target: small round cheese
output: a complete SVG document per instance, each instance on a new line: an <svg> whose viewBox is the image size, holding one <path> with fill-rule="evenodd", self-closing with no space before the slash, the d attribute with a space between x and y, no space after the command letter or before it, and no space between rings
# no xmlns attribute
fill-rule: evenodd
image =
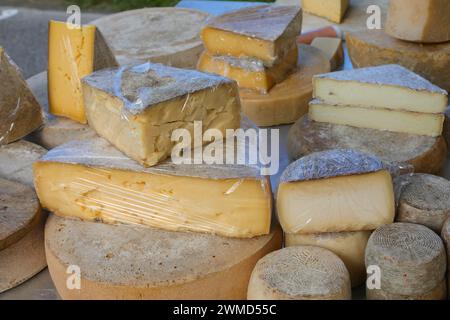
<svg viewBox="0 0 450 320"><path fill-rule="evenodd" d="M369 300L447 300L447 283L446 279L441 281L437 287L426 293L418 295L410 295L392 294L384 290L380 289L372 289L370 290L366 288L366 299Z"/></svg>
<svg viewBox="0 0 450 320"><path fill-rule="evenodd" d="M351 287L349 274L344 264L337 255L326 249L312 246L295 246L282 249L272 253L259 260L251 276L247 296L248 300L344 300L351 299Z"/></svg>

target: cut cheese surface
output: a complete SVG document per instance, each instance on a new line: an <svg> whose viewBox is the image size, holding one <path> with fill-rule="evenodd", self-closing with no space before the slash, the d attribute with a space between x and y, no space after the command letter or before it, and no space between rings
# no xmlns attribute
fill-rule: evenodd
<svg viewBox="0 0 450 320"><path fill-rule="evenodd" d="M87 115L91 127L101 136L105 138L120 150L133 159L146 166L154 165L170 156L172 149L176 142L171 140L172 132L177 129L185 128L192 136L194 129L194 121L202 121L201 125L204 131L211 128L218 129L225 135L226 129L235 129L240 127L240 104L237 86L235 82L224 77L192 70L179 69L156 64L146 63L113 69L106 69L93 73L83 79L83 90Z"/></svg>
<svg viewBox="0 0 450 320"><path fill-rule="evenodd" d="M283 173L278 190L277 203L278 217L285 233L314 233L352 231L373 230L379 226L393 222L395 213L393 188L391 176L376 157L349 150L330 150L309 155L298 160L289 165Z"/></svg>
<svg viewBox="0 0 450 320"><path fill-rule="evenodd" d="M446 279L441 281L437 287L426 293L418 295L411 295L393 294L381 289L366 289L366 296L367 300L447 300L447 283Z"/></svg>
<svg viewBox="0 0 450 320"><path fill-rule="evenodd" d="M337 23L341 23L346 12L349 6L349 0L301 0L302 7L304 11L318 16L323 17L333 22Z"/></svg>
<svg viewBox="0 0 450 320"><path fill-rule="evenodd" d="M384 108L429 113L440 113L444 112L448 104L447 92L407 69L398 65L387 65L383 66L341 71L320 75L314 77L314 97L330 104L348 105L353 106L373 108Z"/></svg>
<svg viewBox="0 0 450 320"><path fill-rule="evenodd" d="M450 2L447 0L391 0L386 23L386 33L393 37L404 40L422 43L437 43L450 41L450 24L448 20L450 16Z"/></svg>
<svg viewBox="0 0 450 320"><path fill-rule="evenodd" d="M364 259L366 245L372 231L356 231L354 232L340 232L324 233L302 234L285 234L285 243L286 247L304 245L317 246L329 250L337 255L344 263L350 275L352 287L356 287L364 283L366 279L366 271Z"/></svg>
<svg viewBox="0 0 450 320"><path fill-rule="evenodd" d="M120 223L150 226L167 230L205 232L231 237L247 238L267 234L270 226L272 197L268 179L259 175L259 170L253 167L242 165L178 165L168 162L149 168L144 168L122 154L104 140L99 138L95 140L75 141L51 150L43 159L34 165L35 186L42 206L61 216L72 217L112 224Z"/></svg>
<svg viewBox="0 0 450 320"><path fill-rule="evenodd" d="M103 37L95 26L87 25L77 28L69 29L67 22L49 21L49 54L48 81L49 109L52 114L66 117L78 122L83 123L87 122L84 108L81 85L80 79L85 76L91 73L98 68L112 67L117 65L114 56L108 47Z"/></svg>
<svg viewBox="0 0 450 320"><path fill-rule="evenodd" d="M263 5L238 10L227 13L210 20L206 26L201 32L201 37L207 50L213 55L228 55L236 57L250 57L259 59L269 64L269 65L282 58L295 42L295 38L300 34L302 21L302 11L300 7L296 6L281 6Z"/></svg>
<svg viewBox="0 0 450 320"><path fill-rule="evenodd" d="M124 225L110 225L62 218L52 215L48 220L45 231L47 259L51 276L62 299L185 299L245 299L250 275L257 261L270 252L281 248L282 233L279 227L274 225L269 235L248 239L233 239L205 234L166 231L158 229ZM66 285L67 277L67 268L71 265L78 265L82 271L80 290L69 290Z"/></svg>
<svg viewBox="0 0 450 320"><path fill-rule="evenodd" d="M402 111L396 111L391 109L358 107L339 105L329 105L319 100L315 100L309 103L309 118L314 121L354 126L356 127L383 130L436 137L442 134L444 118L444 114L437 114Z"/></svg>
<svg viewBox="0 0 450 320"><path fill-rule="evenodd" d="M344 51L342 42L343 42L341 38L321 37L317 37L312 41L311 46L312 46L317 48L324 52L330 61L331 67L331 71L334 71L340 67L344 64Z"/></svg>
<svg viewBox="0 0 450 320"><path fill-rule="evenodd" d="M275 84L283 81L297 67L298 55L297 45L295 43L293 48L281 59L272 66L268 67L264 66L264 62L262 60L246 58L236 58L228 56L213 56L206 51L201 56L198 63L198 70L218 74L235 80L240 88L247 88L256 90L266 94Z"/></svg>
<svg viewBox="0 0 450 320"><path fill-rule="evenodd" d="M7 54L1 46L0 48L0 82L2 86L0 93L0 145L7 144L18 140L42 126L43 122L43 116L41 108L38 102L30 90L22 76L21 72L18 67Z"/></svg>
<svg viewBox="0 0 450 320"><path fill-rule="evenodd" d="M328 250L319 247L309 246L296 246L282 249L271 253L259 260L252 273L249 284L247 298L249 300L347 300L351 299L351 287L349 274L344 264L337 255Z"/></svg>

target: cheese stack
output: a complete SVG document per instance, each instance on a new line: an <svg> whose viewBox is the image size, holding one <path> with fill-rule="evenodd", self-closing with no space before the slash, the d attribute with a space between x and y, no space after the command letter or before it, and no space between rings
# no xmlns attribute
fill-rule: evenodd
<svg viewBox="0 0 450 320"><path fill-rule="evenodd" d="M386 65L382 66L349 70L314 76L314 100L310 102L309 117L314 121L359 127L435 137L442 136L444 115L448 103L447 92L407 69L398 65Z"/></svg>
<svg viewBox="0 0 450 320"><path fill-rule="evenodd" d="M313 245L323 247L332 251L342 259L349 271L353 286L359 285L365 280L364 253L365 246L372 230L382 225L392 223L394 219L395 211L393 186L390 174L379 159L373 156L346 149L338 149L314 153L299 159L287 167L280 180L277 198L277 208L279 220L286 235L286 245Z"/></svg>

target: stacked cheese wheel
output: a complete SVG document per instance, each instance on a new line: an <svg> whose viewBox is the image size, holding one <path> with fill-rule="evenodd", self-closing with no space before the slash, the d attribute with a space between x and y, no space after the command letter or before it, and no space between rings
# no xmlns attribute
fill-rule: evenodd
<svg viewBox="0 0 450 320"><path fill-rule="evenodd" d="M448 218L444 224L442 231L441 236L446 246L447 254L447 270L448 290L450 290L450 278L449 274L450 266L450 218ZM450 299L450 295L448 291L449 297Z"/></svg>

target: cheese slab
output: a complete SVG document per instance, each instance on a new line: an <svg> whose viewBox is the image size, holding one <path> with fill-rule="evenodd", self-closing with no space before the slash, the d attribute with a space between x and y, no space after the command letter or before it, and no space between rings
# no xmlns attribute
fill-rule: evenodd
<svg viewBox="0 0 450 320"><path fill-rule="evenodd" d="M290 130L288 136L288 150L289 156L293 159L297 159L310 153L339 148L348 148L375 155L384 161L390 162L407 163L413 166L415 172L438 174L446 161L447 149L445 141L443 137L439 137L435 138L427 136L422 136L363 128L312 121L306 114L294 124Z"/></svg>
<svg viewBox="0 0 450 320"><path fill-rule="evenodd" d="M337 255L344 263L350 275L352 287L356 287L364 283L366 279L366 271L364 258L366 245L372 231L356 231L354 232L338 232L324 233L302 234L285 234L285 246L287 247L303 245L316 246L329 250Z"/></svg>
<svg viewBox="0 0 450 320"><path fill-rule="evenodd" d="M296 6L281 6L263 5L251 7L241 9L227 13L209 20L206 26L201 30L201 36L206 50L212 54L221 56L228 55L240 58L241 57L257 58L267 63L269 66L283 57L295 42L296 36L300 35L302 20L302 11L300 7Z"/></svg>
<svg viewBox="0 0 450 320"><path fill-rule="evenodd" d="M425 78L434 84L450 92L450 74L448 71L450 67L450 43L432 44L419 44L398 40L388 35L382 30L365 30L356 32L352 31L346 33L346 43L348 47L350 58L354 67L358 68L391 64L398 64L416 73Z"/></svg>
<svg viewBox="0 0 450 320"><path fill-rule="evenodd" d="M330 71L330 64L328 58L318 49L311 46L300 44L298 48L299 54L297 69L284 81L276 85L266 94L259 93L253 90L243 89L239 90L242 108L242 112L254 122L257 126L272 126L292 123L308 112L308 104L312 97L312 77L317 74L325 73Z"/></svg>
<svg viewBox="0 0 450 320"><path fill-rule="evenodd" d="M298 233L302 234L332 232L372 230L380 226L394 221L395 211L393 186L390 174L380 160L374 156L347 149L336 149L310 154L292 163L286 168L281 177L277 195L277 212L280 223L285 233Z"/></svg>
<svg viewBox="0 0 450 320"><path fill-rule="evenodd" d="M184 230L211 233L231 237L247 238L267 234L269 230L271 218L271 190L267 177L260 176L259 168L245 165L205 165L177 164L166 162L154 167L144 168L121 153L103 139L99 138L91 140L74 141L53 149L34 165L35 186L42 205L56 214L66 217L75 217L87 220L115 224L120 223L150 226L168 230L180 231Z"/></svg>
<svg viewBox="0 0 450 320"><path fill-rule="evenodd" d="M350 0L301 0L302 8L307 12L318 16L323 17L335 23L341 23L347 10L349 6Z"/></svg>
<svg viewBox="0 0 450 320"><path fill-rule="evenodd" d="M351 300L351 287L349 274L344 264L337 255L328 250L319 247L309 246L296 246L282 249L271 253L259 260L252 273L249 284L247 298L249 300Z"/></svg>
<svg viewBox="0 0 450 320"><path fill-rule="evenodd" d="M396 223L382 226L373 232L367 244L365 256L366 267L373 265L379 266L381 273L381 289L392 294L415 296L424 295L436 288L445 278L446 268L446 255L443 243L439 236L431 230L424 226L410 223Z"/></svg>
<svg viewBox="0 0 450 320"><path fill-rule="evenodd" d="M440 234L444 223L450 215L450 181L442 177L426 174L410 174L401 176L395 179L397 204L397 212L396 221L401 222L417 223L426 226L431 229Z"/></svg>
<svg viewBox="0 0 450 320"><path fill-rule="evenodd" d="M268 235L245 240L224 238L213 235L166 231L150 228L122 225L109 225L61 218L52 215L48 220L45 231L46 251L50 274L60 296L64 299L191 299L245 299L250 275L257 261L268 253L281 247L282 234L279 226L274 226ZM67 275L66 270L69 265L78 265L82 271L81 290L68 290L66 285Z"/></svg>
<svg viewBox="0 0 450 320"><path fill-rule="evenodd" d="M22 238L33 228L37 221L41 211L40 205L35 193L31 188L15 182L0 178L0 251L10 246L18 241Z"/></svg>
<svg viewBox="0 0 450 320"><path fill-rule="evenodd" d="M446 279L441 281L437 287L426 293L418 295L410 295L392 294L384 290L380 289L366 289L366 296L367 300L447 300L447 283Z"/></svg>
<svg viewBox="0 0 450 320"><path fill-rule="evenodd" d="M111 69L106 69L93 73L83 79L83 93L89 125L101 136L105 138L128 156L146 166L154 165L170 156L173 146L177 143L171 140L171 135L174 130L182 128L187 129L192 136L194 129L194 121L201 121L202 129L206 131L211 128L220 130L225 137L225 129L235 129L240 127L240 105L237 84L233 81L221 76L204 73L197 71L174 68L158 64L146 63Z"/></svg>
<svg viewBox="0 0 450 320"><path fill-rule="evenodd" d="M334 71L341 67L344 63L344 51L342 42L343 42L341 38L323 37L317 37L312 41L311 46L318 48L323 52L324 52L330 61L331 71Z"/></svg>
<svg viewBox="0 0 450 320"><path fill-rule="evenodd" d="M2 47L0 47L0 83L2 83L2 88L0 91L0 145L7 144L19 140L40 127L43 123L43 117L40 105L30 90L22 76L21 72L18 67L8 55Z"/></svg>
<svg viewBox="0 0 450 320"><path fill-rule="evenodd" d="M403 40L421 43L438 43L450 41L450 24L448 20L450 16L450 3L446 0L391 0L388 12L386 24L386 33L391 36Z"/></svg>
<svg viewBox="0 0 450 320"><path fill-rule="evenodd" d="M428 113L442 113L446 110L448 103L447 92L411 71L399 65L393 65L380 66L340 71L327 74L318 75L313 78L314 86L314 97L330 104L337 105L352 106L372 108L386 108L394 110L399 110Z"/></svg>

